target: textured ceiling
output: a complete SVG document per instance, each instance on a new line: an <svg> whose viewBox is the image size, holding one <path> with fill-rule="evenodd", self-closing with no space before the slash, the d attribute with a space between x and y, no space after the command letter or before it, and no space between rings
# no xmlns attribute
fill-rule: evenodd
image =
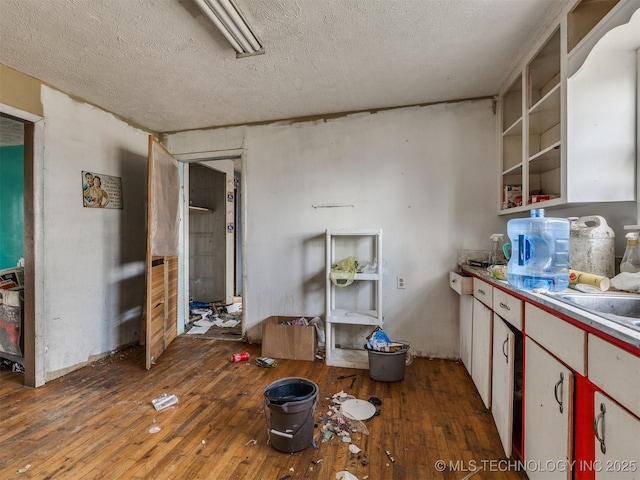
<svg viewBox="0 0 640 480"><path fill-rule="evenodd" d="M529 41L570 0L235 0L266 49L266 54L237 59L233 50L190 0L0 0L0 62L154 131L163 132L215 126L239 124L494 95Z"/></svg>

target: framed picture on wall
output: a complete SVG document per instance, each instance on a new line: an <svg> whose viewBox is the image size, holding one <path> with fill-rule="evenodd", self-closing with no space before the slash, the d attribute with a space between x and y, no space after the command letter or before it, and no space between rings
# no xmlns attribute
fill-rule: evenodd
<svg viewBox="0 0 640 480"><path fill-rule="evenodd" d="M82 171L82 181L83 207L94 208L122 209L122 191L121 178L113 176L86 171Z"/></svg>

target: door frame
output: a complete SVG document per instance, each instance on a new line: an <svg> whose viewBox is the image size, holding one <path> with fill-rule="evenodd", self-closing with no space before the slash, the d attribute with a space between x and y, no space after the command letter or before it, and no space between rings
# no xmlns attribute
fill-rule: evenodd
<svg viewBox="0 0 640 480"><path fill-rule="evenodd" d="M174 154L180 165L180 177L182 194L181 211L182 224L180 235L179 264L179 288L178 293L179 305L183 306L178 311L178 333L184 333L185 320L189 318L189 243L188 239L189 231L189 181L188 168L190 163L197 163L209 167L208 163L223 160L239 160L241 176L240 181L240 191L244 194L246 190L246 166L244 149L225 149L192 153ZM240 228L241 234L241 249L245 251L245 238L246 200L241 203L240 225L237 224L237 216L234 220L235 228ZM226 269L225 276L227 284L231 282L232 288L236 288L233 275L229 276L229 269L236 269L235 258L226 262ZM244 292L246 290L246 278L245 255L242 254L241 272L235 272L240 273ZM243 304L242 315L242 335L244 338L246 331L246 320L245 315L246 309Z"/></svg>
<svg viewBox="0 0 640 480"><path fill-rule="evenodd" d="M43 232L44 224L44 142L44 117L0 103L0 113L13 117L24 122L24 256L25 260L24 281L24 366L25 370L24 385L30 387L37 387L45 384L44 325L43 317L44 311L44 278L43 274L44 248Z"/></svg>

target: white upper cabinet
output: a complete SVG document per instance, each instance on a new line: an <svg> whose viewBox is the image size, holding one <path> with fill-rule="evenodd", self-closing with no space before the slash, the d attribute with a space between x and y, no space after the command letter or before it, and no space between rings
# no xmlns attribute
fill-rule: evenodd
<svg viewBox="0 0 640 480"><path fill-rule="evenodd" d="M582 0L563 14L533 46L530 54L514 72L499 97L500 166L499 171L499 212L503 214L568 203L626 201L635 201L637 86L637 51L640 46L640 0Z"/></svg>
<svg viewBox="0 0 640 480"><path fill-rule="evenodd" d="M595 198L600 201L631 201L635 199L635 183L630 180L635 178L636 153L637 51L640 47L640 8L627 23L609 30L593 48L580 68L567 79L567 171L572 173L567 178L567 200L573 202L585 202ZM593 169L582 169L583 165L593 166Z"/></svg>

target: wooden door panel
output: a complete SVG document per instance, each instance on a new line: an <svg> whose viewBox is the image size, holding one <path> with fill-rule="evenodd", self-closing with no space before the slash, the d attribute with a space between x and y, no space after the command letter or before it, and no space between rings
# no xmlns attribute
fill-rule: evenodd
<svg viewBox="0 0 640 480"><path fill-rule="evenodd" d="M147 243L147 280L144 329L146 350L146 368L150 369L155 362L177 335L178 253L178 234L180 222L179 214L180 188L178 164L174 157L158 142L150 135L149 140L148 205Z"/></svg>

